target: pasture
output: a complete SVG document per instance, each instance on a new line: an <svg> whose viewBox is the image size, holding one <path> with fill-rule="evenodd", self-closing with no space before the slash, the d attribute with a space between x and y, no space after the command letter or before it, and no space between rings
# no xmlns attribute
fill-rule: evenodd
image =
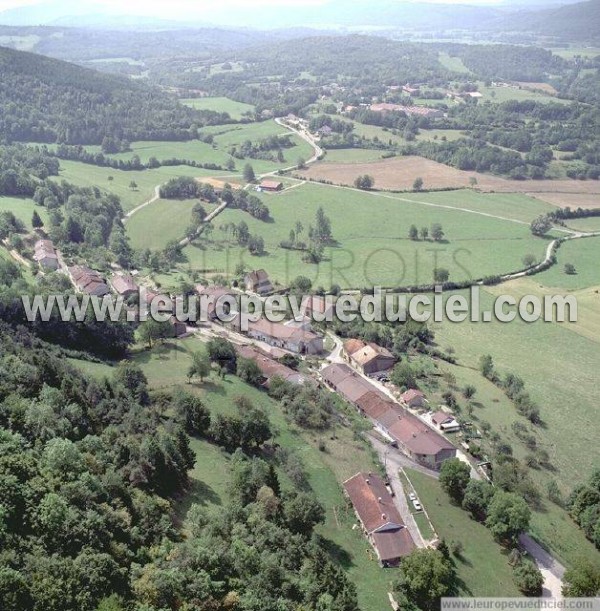
<svg viewBox="0 0 600 611"><path fill-rule="evenodd" d="M126 171L92 165L74 161L60 161L60 173L56 180L65 180L81 187L96 187L119 196L124 212L128 212L154 196L155 187L175 177L182 176L200 177L205 176L218 176L223 173L185 166L166 166L153 169L138 171ZM130 187L132 180L139 186L133 191Z"/></svg>
<svg viewBox="0 0 600 611"><path fill-rule="evenodd" d="M201 98L183 99L179 101L185 105L198 110L210 110L218 112L227 112L231 118L235 120L240 120L245 114L254 112L255 109L253 105L243 103L232 100L226 97L205 97Z"/></svg>
<svg viewBox="0 0 600 611"><path fill-rule="evenodd" d="M159 199L141 209L127 221L127 232L130 238L132 248L143 249L162 250L170 240L180 240L184 238L186 230L191 222L191 214L193 207L199 202L195 200L165 200ZM211 212L216 206L203 202L202 205L207 213Z"/></svg>
<svg viewBox="0 0 600 611"><path fill-rule="evenodd" d="M451 71L463 74L470 74L471 72L464 64L462 60L458 57L449 55L447 52L440 52L438 58L440 63L446 68Z"/></svg>
<svg viewBox="0 0 600 611"><path fill-rule="evenodd" d="M600 283L596 263L600 238L587 238L564 244L558 252L558 265L533 277L519 279L482 291L481 307L488 310L495 295L508 294L515 297L573 292L579 303L577 323L560 323L546 322L526 323L516 320L512 323L454 324L447 322L431 325L438 344L445 348L452 346L458 359L458 365L439 364L441 368L454 374L458 389L472 383L477 389L473 418L477 421L487 421L500 436L513 447L515 457L524 458L529 452L515 435L511 425L515 421L526 422L498 389L478 373L478 359L483 354L491 354L501 375L511 371L524 379L526 389L540 408L543 427L530 427L538 446L548 451L552 468L529 471L544 497L542 510L534 512L531 531L566 562L571 563L582 555L593 558L597 553L564 511L545 498L546 485L550 479L556 480L563 495L567 495L575 485L585 480L593 469L600 466L597 453L593 451L600 436L600 408L597 401L597 373L600 361L600 299L596 291ZM579 270L578 276L566 276L563 271L565 261L571 261Z"/></svg>
<svg viewBox="0 0 600 611"><path fill-rule="evenodd" d="M37 206L33 200L26 198L0 197L0 213L5 212L12 212L15 216L17 218L23 222L28 230L32 229L31 221L34 210L37 212L45 223L49 217L45 208L41 206Z"/></svg>
<svg viewBox="0 0 600 611"><path fill-rule="evenodd" d="M519 269L524 255L531 252L541 258L546 246L545 241L531 236L527 223L519 224L458 210L421 205L418 198L411 195L399 199L395 195L352 190L308 183L277 195L261 196L269 208L272 218L270 222L258 221L242 211L227 209L215 219L213 232L208 240L202 238L184 249L189 265L196 269L211 269L218 273L232 274L238 263L242 263L248 268L264 267L273 279L284 285L300 274L311 278L314 286L338 284L344 288L372 286L396 286L431 282L433 267L446 267L450 272L450 278L457 281ZM308 227L314 223L316 211L321 206L330 218L336 243L326 248L324 260L318 265L302 262L302 252L283 249L278 244L286 239L298 220L305 227L299 239L307 241ZM251 233L264 237L266 254L254 258L234 241L227 227L245 221ZM412 241L408 238L409 226L426 227L441 222L448 242ZM439 194L438 202L457 200L456 193ZM473 198L488 198L492 207L496 195L473 194ZM489 256L493 247L494 257Z"/></svg>

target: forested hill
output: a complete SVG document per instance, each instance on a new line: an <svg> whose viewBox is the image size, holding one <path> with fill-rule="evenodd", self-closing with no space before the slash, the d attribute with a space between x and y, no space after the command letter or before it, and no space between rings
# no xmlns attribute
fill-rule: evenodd
<svg viewBox="0 0 600 611"><path fill-rule="evenodd" d="M166 94L147 85L115 76L103 74L65 62L33 54L0 47L0 140L15 141L59 142L75 144L99 144L107 137L123 140L144 140L157 139L184 140L196 137L198 125L227 121L228 117L209 111L197 111L184 107Z"/></svg>

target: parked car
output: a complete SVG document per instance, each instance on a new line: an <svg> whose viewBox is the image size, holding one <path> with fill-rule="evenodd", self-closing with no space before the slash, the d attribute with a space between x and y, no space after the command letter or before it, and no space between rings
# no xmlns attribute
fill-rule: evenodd
<svg viewBox="0 0 600 611"><path fill-rule="evenodd" d="M420 502L416 499L412 501L413 503L413 505L416 511L422 511L423 508Z"/></svg>
<svg viewBox="0 0 600 611"><path fill-rule="evenodd" d="M417 497L415 493L414 492L410 492L408 496L411 501L413 501L417 500Z"/></svg>

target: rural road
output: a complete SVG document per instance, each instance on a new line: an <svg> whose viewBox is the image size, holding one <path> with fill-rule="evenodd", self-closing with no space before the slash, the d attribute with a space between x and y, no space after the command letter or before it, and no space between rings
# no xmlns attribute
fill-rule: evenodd
<svg viewBox="0 0 600 611"><path fill-rule="evenodd" d="M123 219L122 219L125 224L129 218L148 205L156 201L160 198L160 189L161 185L157 185L154 190L154 195L149 199L136 207L126 214Z"/></svg>
<svg viewBox="0 0 600 611"><path fill-rule="evenodd" d="M543 591L542 597L550 597L562 599L562 592L563 578L565 571L565 567L543 548L529 535L524 533L519 538L519 542L524 549L534 558L538 567L544 578Z"/></svg>

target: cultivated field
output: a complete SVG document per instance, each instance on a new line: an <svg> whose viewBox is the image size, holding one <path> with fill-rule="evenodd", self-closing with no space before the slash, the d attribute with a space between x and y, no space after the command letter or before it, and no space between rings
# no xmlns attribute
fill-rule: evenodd
<svg viewBox="0 0 600 611"><path fill-rule="evenodd" d="M527 222L517 223L454 209L461 200L454 192L436 194L440 208L419 204L419 197L427 201L424 193L418 197L371 193L308 183L274 196L262 195L271 212L272 222L259 221L239 210L225 210L214 222L215 230L208 241L203 238L183 250L193 268L231 274L240 261L250 268L264 267L274 279L284 285L300 274L312 278L314 286L337 284L343 287L394 286L431 282L433 267L446 267L452 280L460 280L520 269L523 255L532 253L541 258L547 243L531 236ZM314 224L315 212L321 205L331 220L336 244L325 249L325 259L319 266L302 262L302 252L282 249L278 244L287 238L298 220L305 229L300 239L306 240L309 225ZM250 233L264 237L266 254L259 257L251 257L246 250L239 247L225 230L227 224L248 223ZM442 223L448 242L412 241L407 238L410 224L428 227L435 222ZM493 204L497 199L500 207L513 208L517 206L508 196L470 194L469 199L474 208L476 199ZM494 257L489 256L493 247Z"/></svg>
<svg viewBox="0 0 600 611"><path fill-rule="evenodd" d="M476 188L484 192L525 193L533 195L559 206L576 205L578 197L596 199L595 207L599 206L600 194L600 181L552 180L511 180L496 176L460 170L428 159L414 156L406 156L365 163L319 163L300 173L303 176L317 180L325 180L339 184L352 185L356 177L361 174L368 174L374 177L376 189L411 190L416 177L422 177L425 189L460 188L469 186L473 176L477 181ZM572 204L560 203L572 198Z"/></svg>

